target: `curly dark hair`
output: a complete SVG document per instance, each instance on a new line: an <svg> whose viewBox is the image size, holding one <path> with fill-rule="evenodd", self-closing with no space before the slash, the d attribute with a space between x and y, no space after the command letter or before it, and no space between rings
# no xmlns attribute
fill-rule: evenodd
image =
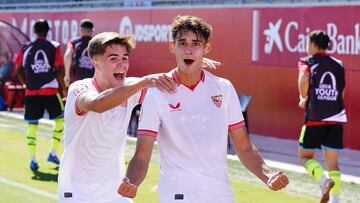
<svg viewBox="0 0 360 203"><path fill-rule="evenodd" d="M174 41L179 38L182 34L188 31L191 31L195 33L198 38L203 38L205 41L207 43L210 36L212 32L212 27L202 19L194 16L190 16L188 15L182 16L178 15L174 20L172 24L172 36Z"/></svg>
<svg viewBox="0 0 360 203"><path fill-rule="evenodd" d="M324 32L326 31L320 30L315 30L309 33L309 39L310 43L312 43L317 47L320 49L325 50L327 50L330 46L330 40L329 36Z"/></svg>

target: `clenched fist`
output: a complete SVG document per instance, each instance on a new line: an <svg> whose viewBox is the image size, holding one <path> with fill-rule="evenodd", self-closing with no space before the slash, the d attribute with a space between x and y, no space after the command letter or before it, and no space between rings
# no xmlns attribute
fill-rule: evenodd
<svg viewBox="0 0 360 203"><path fill-rule="evenodd" d="M280 190L284 188L288 185L289 182L288 177L282 172L280 171L276 173L272 175L271 175L267 182L267 184L270 189L275 191Z"/></svg>
<svg viewBox="0 0 360 203"><path fill-rule="evenodd" d="M137 186L133 184L130 183L129 179L125 177L120 185L118 189L118 194L122 195L123 197L134 198L136 196L137 190Z"/></svg>

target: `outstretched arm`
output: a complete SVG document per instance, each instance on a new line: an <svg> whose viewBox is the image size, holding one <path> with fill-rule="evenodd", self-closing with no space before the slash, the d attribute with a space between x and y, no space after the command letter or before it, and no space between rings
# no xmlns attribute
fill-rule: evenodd
<svg viewBox="0 0 360 203"><path fill-rule="evenodd" d="M136 93L141 90L148 87L156 87L163 90L171 93L176 91L177 84L171 79L163 74L156 74L152 75L145 76L141 78L137 78L131 83L126 85L108 89L104 91L99 94L91 92L84 94L80 95L77 102L77 110L84 112L93 111L98 113L102 113L123 103L129 98Z"/></svg>
<svg viewBox="0 0 360 203"><path fill-rule="evenodd" d="M285 187L289 183L287 176L281 172L278 172L274 174L271 174L271 171L264 161L260 153L254 145L250 142L245 126L240 128L234 129L229 131L230 135L232 141L236 151L239 158L246 168L254 174L261 180L268 185L271 190L279 190Z"/></svg>
<svg viewBox="0 0 360 203"><path fill-rule="evenodd" d="M148 136L144 135L140 135L137 139L137 144L135 153L133 157L129 163L126 175L126 178L124 178L118 189L118 193L122 196L132 198L136 196L137 191L137 187L141 184L145 177L147 173L155 138Z"/></svg>
<svg viewBox="0 0 360 203"><path fill-rule="evenodd" d="M135 83L108 89L104 91L99 94L98 93L90 92L79 95L77 103L77 109L83 112L93 111L98 113L102 113L123 103L129 98L136 93L141 90L151 85L153 81L145 78L140 80Z"/></svg>

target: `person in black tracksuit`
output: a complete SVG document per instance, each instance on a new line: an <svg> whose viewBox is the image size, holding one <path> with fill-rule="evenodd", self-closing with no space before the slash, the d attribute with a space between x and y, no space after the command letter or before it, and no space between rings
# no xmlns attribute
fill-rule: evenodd
<svg viewBox="0 0 360 203"><path fill-rule="evenodd" d="M63 81L64 72L63 67L63 61L61 56L60 45L58 42L46 40L46 37L49 30L49 25L46 20L40 19L34 23L34 30L37 36L36 40L25 45L22 48L19 52L16 60L17 74L20 82L26 85L25 96L25 111L24 118L28 123L27 136L29 152L30 152L30 169L35 172L39 167L36 157L36 137L38 126L38 121L43 117L45 110L49 113L49 118L55 122L53 130L53 137L51 146L51 150L48 156L47 161L57 164L59 164L59 160L56 153L63 131L63 116L64 106L59 91L60 87L63 91L63 97L67 94L65 89L65 85Z"/></svg>
<svg viewBox="0 0 360 203"><path fill-rule="evenodd" d="M92 78L94 74L94 69L90 58L88 54L87 48L88 44L92 37L94 27L92 22L88 19L83 19L80 24L79 32L80 36L74 38L69 41L67 47L66 51L64 55L65 75L64 80L67 87L73 82L79 80L86 78Z"/></svg>
<svg viewBox="0 0 360 203"><path fill-rule="evenodd" d="M328 202L330 192L330 201L333 203L339 202L341 186L341 174L338 163L339 152L343 147L343 123L347 122L346 112L344 106L345 73L343 63L339 60L329 55L325 51L329 48L330 39L324 31L316 30L309 34L308 52L308 56L300 59L298 64L299 68L299 78L298 83L300 98L299 107L305 109L305 118L299 140L299 156L301 163L312 177L319 181L322 190L322 194L320 202ZM324 149L325 162L329 177L325 177L321 164L314 159L316 150Z"/></svg>

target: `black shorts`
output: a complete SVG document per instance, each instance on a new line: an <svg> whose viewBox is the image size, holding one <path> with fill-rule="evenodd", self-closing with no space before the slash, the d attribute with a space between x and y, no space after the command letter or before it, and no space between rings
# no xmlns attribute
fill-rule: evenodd
<svg viewBox="0 0 360 203"><path fill-rule="evenodd" d="M44 117L44 113L45 108L49 114L49 118L52 119L62 118L63 116L64 107L63 103L59 94L55 94L57 95L50 95L42 96L38 95L34 96L25 96L25 114L24 116L26 121L33 122L35 122Z"/></svg>
<svg viewBox="0 0 360 203"><path fill-rule="evenodd" d="M314 149L321 149L322 147L337 150L343 149L343 128L342 124L324 124L326 125L306 126L304 125L301 132L299 140L299 145L305 149L313 150Z"/></svg>

